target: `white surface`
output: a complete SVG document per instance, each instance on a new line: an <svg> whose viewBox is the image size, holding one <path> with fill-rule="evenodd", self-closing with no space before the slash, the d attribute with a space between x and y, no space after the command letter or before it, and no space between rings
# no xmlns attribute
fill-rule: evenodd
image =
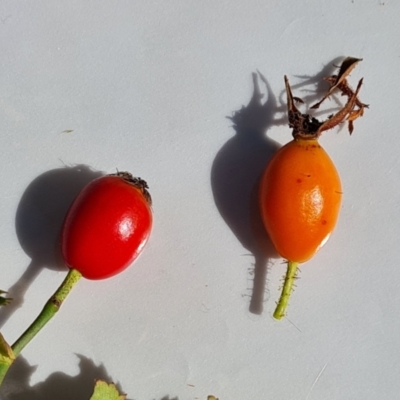
<svg viewBox="0 0 400 400"><path fill-rule="evenodd" d="M211 393L223 400L265 399L324 400L398 399L400 308L399 232L400 220L398 95L400 63L400 2L392 0L285 1L281 0L241 1L77 1L4 1L0 3L0 132L2 142L0 228L2 263L1 288L6 290L18 283L34 256L37 270L27 281L22 307L9 315L0 310L3 335L12 343L33 319L66 274L54 269L51 243L36 240L30 252L21 245L15 217L24 193L36 178L44 180L31 197L47 205L68 196L70 170L48 171L81 164L106 172L125 169L147 180L154 200L155 227L148 247L135 265L117 277L102 282L81 281L56 317L27 348L2 394L4 399L86 399L93 377L107 374L135 400L204 399ZM356 124L352 138L345 129L325 133L321 142L340 170L345 194L339 223L329 242L314 259L304 266L285 321L277 322L271 317L285 267L278 258L269 262L262 313L257 315L249 311L253 287L254 258L238 239L243 233L234 223L247 219L245 206L236 217L229 214L235 195L227 200L223 193L244 183L236 198L248 200L248 193L257 177L256 161L269 157L275 147L291 139L288 127L271 121L286 116L276 110L284 110L283 75L288 74L296 95L304 97L314 94L316 85L299 86L304 75L323 77L334 61L348 55L365 59L350 76L353 85L364 76L361 98L372 106ZM266 125L269 141L239 141L228 117L248 103L253 91L252 74L258 69L271 85ZM43 212L24 202L24 210L35 214L32 231ZM226 181L230 168L235 179ZM50 221L47 233L58 223ZM219 210L213 196L222 201Z"/></svg>

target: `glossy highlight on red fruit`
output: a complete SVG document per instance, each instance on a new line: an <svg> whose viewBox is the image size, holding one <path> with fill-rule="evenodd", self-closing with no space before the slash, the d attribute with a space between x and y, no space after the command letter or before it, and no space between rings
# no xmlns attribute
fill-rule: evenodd
<svg viewBox="0 0 400 400"><path fill-rule="evenodd" d="M152 224L151 198L147 190L147 183L139 178L133 178L131 174L126 172L118 172L118 174L103 176L89 183L79 194L71 206L65 218L61 236L61 245L62 255L67 266L72 269L77 269L86 279L105 279L117 274L125 269L136 259L143 249L150 235Z"/></svg>

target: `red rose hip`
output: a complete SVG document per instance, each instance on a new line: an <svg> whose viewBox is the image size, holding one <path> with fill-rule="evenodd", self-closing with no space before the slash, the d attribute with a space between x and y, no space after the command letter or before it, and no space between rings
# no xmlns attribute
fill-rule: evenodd
<svg viewBox="0 0 400 400"><path fill-rule="evenodd" d="M149 237L152 225L151 199L146 182L139 178L134 178L129 172L118 172L117 174L104 176L93 181L84 188L73 202L65 218L61 236L61 243L62 255L67 266L80 272L86 279L104 279L119 273L129 266L141 252Z"/></svg>

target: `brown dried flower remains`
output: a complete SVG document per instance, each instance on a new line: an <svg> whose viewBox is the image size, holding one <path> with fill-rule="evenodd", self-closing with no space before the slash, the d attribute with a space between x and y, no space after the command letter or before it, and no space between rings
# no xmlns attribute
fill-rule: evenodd
<svg viewBox="0 0 400 400"><path fill-rule="evenodd" d="M288 79L285 75L285 83L287 95L287 100L289 125L293 130L293 134L294 138L313 139L317 138L325 131L331 129L346 120L348 123L349 134L353 133L354 127L353 122L358 118L363 116L364 110L368 105L361 102L358 97L359 92L363 83L363 79L360 80L355 91L348 85L347 78L350 73L361 60L353 57L348 57L343 60L339 70L338 74L325 78L331 85L328 91L320 101L312 106L311 109L318 109L321 103L325 100L338 89L342 94L348 98L347 102L338 112L322 122L308 114L302 114L296 107L295 102L304 102L300 99L293 96Z"/></svg>

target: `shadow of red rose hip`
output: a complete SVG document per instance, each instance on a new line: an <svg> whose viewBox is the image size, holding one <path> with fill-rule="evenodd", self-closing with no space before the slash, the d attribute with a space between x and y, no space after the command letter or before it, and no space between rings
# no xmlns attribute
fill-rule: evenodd
<svg viewBox="0 0 400 400"><path fill-rule="evenodd" d="M44 267L56 270L65 270L61 257L59 245L59 237L65 214L78 193L91 181L103 175L102 171L94 171L85 165L78 165L73 167L67 167L50 170L40 175L31 182L23 194L17 209L15 221L16 232L21 247L30 258L31 262L14 285L8 289L8 297L14 298L10 305L0 308L0 328L10 317L23 303L24 296L29 286L36 278Z"/></svg>

